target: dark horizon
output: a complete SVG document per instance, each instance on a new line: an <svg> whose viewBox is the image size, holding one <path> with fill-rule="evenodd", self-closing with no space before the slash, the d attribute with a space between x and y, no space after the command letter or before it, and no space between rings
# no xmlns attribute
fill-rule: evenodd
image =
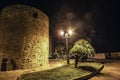
<svg viewBox="0 0 120 80"><path fill-rule="evenodd" d="M30 1L24 0L12 0L14 1L6 0L1 0L0 3L0 10L6 6L8 5L17 4L22 4L32 6L37 8L40 9L47 14L50 20L51 23L53 19L52 19L53 17L57 12L60 8L61 6L66 5L68 6L74 11L78 14L78 18L81 18L82 15L87 12L91 11L93 14L93 21L95 28L95 35L92 40L92 44L95 48L97 52L116 52L120 51L119 44L120 46L120 33L119 29L120 25L119 18L120 20L120 9L119 11L120 5L119 6L120 1L118 0L86 0L65 0L67 1L61 0L43 0L39 1L33 0L28 0ZM52 27L50 22L50 32L53 28L55 31L54 27L53 25ZM52 33L51 33L52 35L54 34Z"/></svg>

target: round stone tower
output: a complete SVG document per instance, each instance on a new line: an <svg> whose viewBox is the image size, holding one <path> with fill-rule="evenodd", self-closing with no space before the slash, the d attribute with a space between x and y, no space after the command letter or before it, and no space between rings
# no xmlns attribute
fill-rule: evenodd
<svg viewBox="0 0 120 80"><path fill-rule="evenodd" d="M41 10L31 7L24 5L12 5L6 7L2 10L0 18L1 18L0 23L0 52L4 55L0 58L7 58L7 69L11 70L12 69L25 69L38 68L48 66L48 62L49 44L49 20L46 14L41 11ZM8 67L11 65L11 68Z"/></svg>

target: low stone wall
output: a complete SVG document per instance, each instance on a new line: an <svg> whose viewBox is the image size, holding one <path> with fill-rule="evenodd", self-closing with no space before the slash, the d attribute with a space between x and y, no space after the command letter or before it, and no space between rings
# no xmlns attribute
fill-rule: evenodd
<svg viewBox="0 0 120 80"><path fill-rule="evenodd" d="M91 58L100 59L105 59L105 53L96 53L93 58L92 56Z"/></svg>
<svg viewBox="0 0 120 80"><path fill-rule="evenodd" d="M120 52L113 52L109 53L96 53L94 57L90 57L90 58L101 59L120 59Z"/></svg>
<svg viewBox="0 0 120 80"><path fill-rule="evenodd" d="M119 58L120 60L120 52L112 52L111 55L113 58Z"/></svg>

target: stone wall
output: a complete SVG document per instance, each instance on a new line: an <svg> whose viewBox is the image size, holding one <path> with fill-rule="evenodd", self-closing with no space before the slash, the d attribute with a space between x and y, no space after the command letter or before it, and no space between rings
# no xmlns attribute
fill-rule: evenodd
<svg viewBox="0 0 120 80"><path fill-rule="evenodd" d="M111 59L120 59L120 52L110 52L112 53L107 53L106 56L106 58Z"/></svg>
<svg viewBox="0 0 120 80"><path fill-rule="evenodd" d="M94 55L95 56L91 58L100 59L105 59L105 53L97 53Z"/></svg>
<svg viewBox="0 0 120 80"><path fill-rule="evenodd" d="M120 52L112 52L108 53L96 53L94 57L90 57L90 58L101 59L120 59Z"/></svg>
<svg viewBox="0 0 120 80"><path fill-rule="evenodd" d="M48 62L49 44L49 20L47 16L41 10L31 7L23 5L13 5L5 7L3 10L2 10L0 18L1 18L0 27L0 51L2 55L1 54L2 59L4 58L8 58L7 64L8 62L9 64L9 65L14 66L12 65L10 60L13 60L14 64L16 64L16 69L25 69L36 68L48 66ZM7 66L7 67L8 68L10 66ZM0 62L2 62L1 59Z"/></svg>
<svg viewBox="0 0 120 80"><path fill-rule="evenodd" d="M113 52L112 51L111 56L113 56L113 58L119 58L120 60L120 52Z"/></svg>

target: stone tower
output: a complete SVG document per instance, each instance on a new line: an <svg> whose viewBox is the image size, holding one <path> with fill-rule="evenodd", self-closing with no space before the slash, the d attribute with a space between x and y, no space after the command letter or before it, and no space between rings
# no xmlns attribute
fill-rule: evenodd
<svg viewBox="0 0 120 80"><path fill-rule="evenodd" d="M0 17L1 18L0 23L0 54L3 54L0 59L5 58L3 57L8 58L7 65L7 69L11 70L14 67L17 69L25 69L38 68L48 66L48 62L49 44L49 20L46 14L44 13L40 10L29 6L23 5L12 5L5 7L2 11ZM12 67L12 68L9 68L9 65L13 66ZM11 59L12 61L14 63L11 63ZM16 66L13 65L15 64ZM4 55L4 57L2 56Z"/></svg>

